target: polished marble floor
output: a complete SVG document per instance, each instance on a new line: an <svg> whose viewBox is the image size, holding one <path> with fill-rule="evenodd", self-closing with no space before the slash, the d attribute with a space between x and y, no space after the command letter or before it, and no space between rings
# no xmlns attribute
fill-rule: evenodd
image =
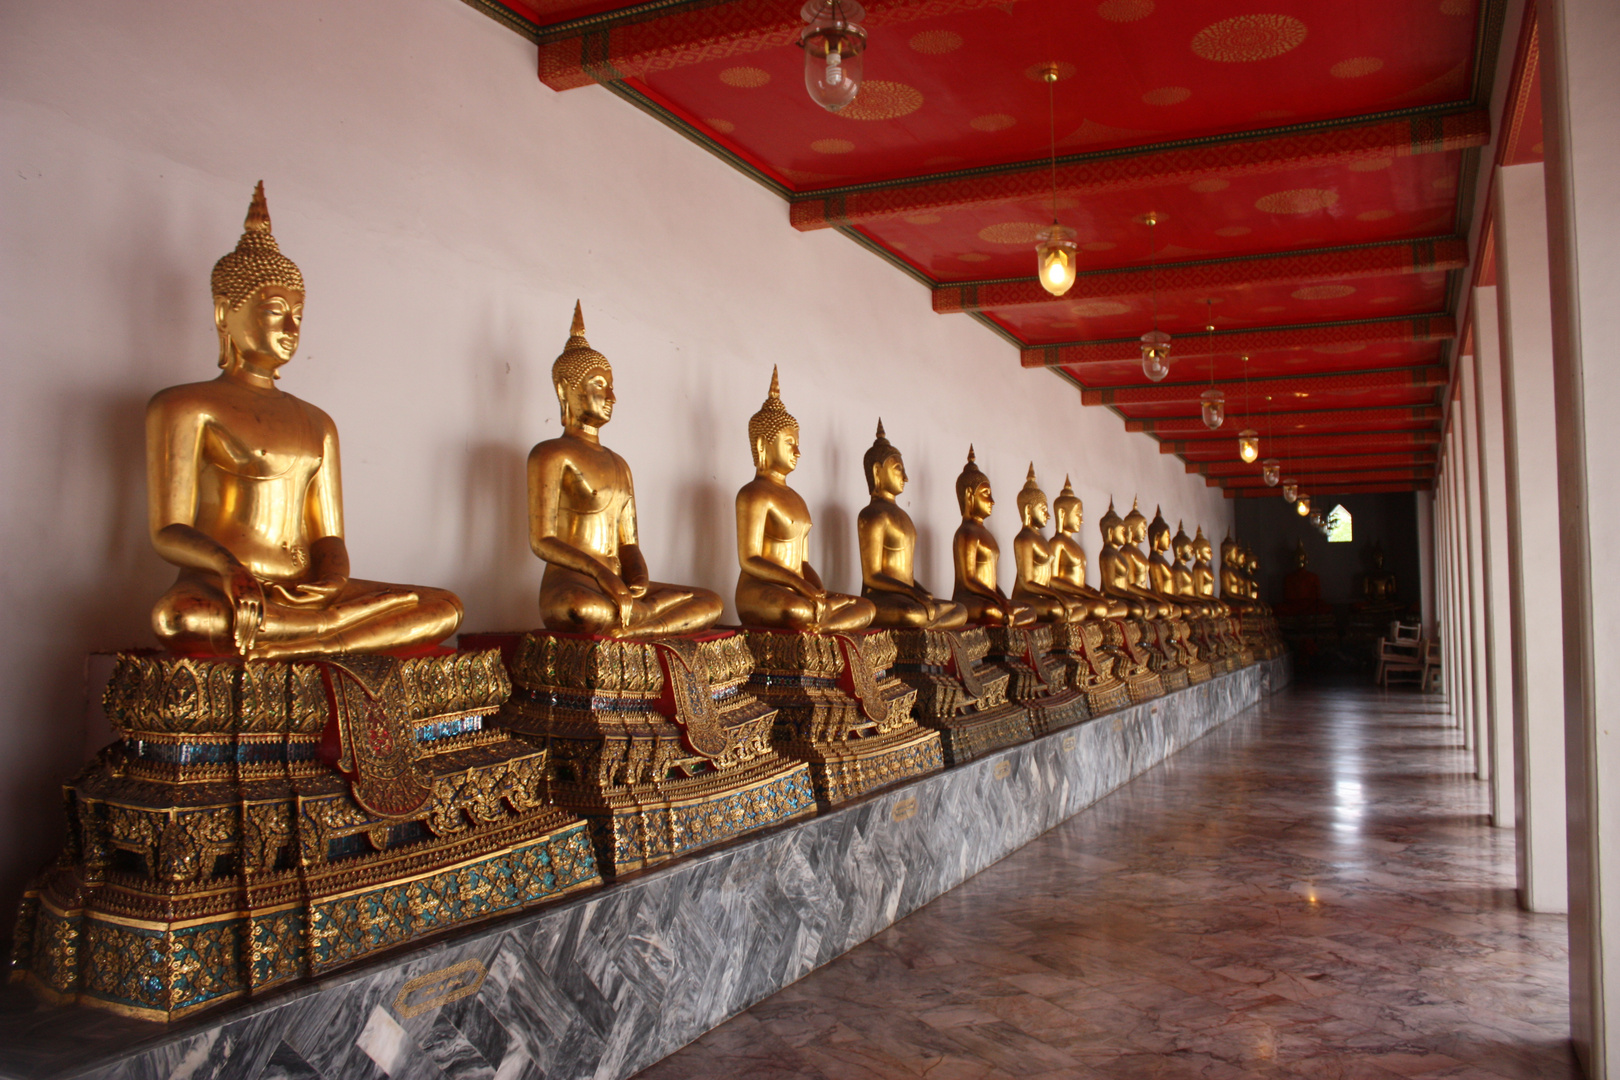
<svg viewBox="0 0 1620 1080"><path fill-rule="evenodd" d="M1565 919L1518 912L1513 895L1513 834L1488 825L1486 792L1437 698L1365 687L1303 687L1286 690L882 933L640 1074L640 1080L925 1077L934 1080L974 1078L1317 1078L1321 1080L1578 1077L1568 1046Z"/></svg>

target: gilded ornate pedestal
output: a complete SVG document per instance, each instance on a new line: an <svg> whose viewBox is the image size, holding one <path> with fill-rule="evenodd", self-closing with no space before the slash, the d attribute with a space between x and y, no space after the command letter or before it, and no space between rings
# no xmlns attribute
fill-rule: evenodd
<svg viewBox="0 0 1620 1080"><path fill-rule="evenodd" d="M1187 671L1181 660L1173 638L1173 626L1169 620L1150 619L1143 620L1141 646L1148 659L1151 669L1158 675L1164 690L1168 692L1186 688L1189 684Z"/></svg>
<svg viewBox="0 0 1620 1080"><path fill-rule="evenodd" d="M989 657L994 664L1010 673L1008 697L1029 710L1032 730L1038 736L1090 718L1091 712L1084 694L1070 687L1064 676L1061 664L1049 655L1053 646L1053 624L1038 624L1030 627L988 626L984 628L989 641Z"/></svg>
<svg viewBox="0 0 1620 1080"><path fill-rule="evenodd" d="M1060 663L1065 684L1085 695L1092 716L1125 707L1131 703L1129 688L1115 672L1120 663L1119 656L1106 646L1105 623L1089 621L1053 625L1051 657Z"/></svg>
<svg viewBox="0 0 1620 1080"><path fill-rule="evenodd" d="M776 752L770 741L777 708L760 700L747 685L754 661L743 635L733 631L714 631L641 641L535 631L517 641L511 664L514 692L498 721L509 730L547 750L543 789L548 800L588 819L604 874L617 875L811 812L816 806L807 767Z"/></svg>
<svg viewBox="0 0 1620 1080"><path fill-rule="evenodd" d="M584 821L543 804L539 788L545 753L484 725L510 692L498 655L490 650L402 659L369 654L295 663L186 659L167 654L121 654L105 695L106 710L121 738L65 788L70 840L57 864L25 896L18 919L12 973L57 1002L75 1001L162 1021L301 977L322 974L376 952L599 882Z"/></svg>
<svg viewBox="0 0 1620 1080"><path fill-rule="evenodd" d="M1135 704L1162 696L1165 692L1165 686L1151 664L1149 652L1144 643L1144 624L1142 620L1128 617L1104 621L1105 640L1120 656L1121 664L1118 674L1126 684L1131 702Z"/></svg>
<svg viewBox="0 0 1620 1080"><path fill-rule="evenodd" d="M894 672L900 680L918 692L912 714L918 723L939 732L947 764L956 765L997 749L1023 742L1033 737L1028 710L1006 698L1010 674L986 662L990 644L984 628L970 627L959 630L890 630L898 652Z"/></svg>
<svg viewBox="0 0 1620 1080"><path fill-rule="evenodd" d="M939 732L918 726L911 716L917 692L893 674L897 650L890 632L882 630L835 634L747 628L743 630L755 664L748 687L778 712L772 740L780 751L808 764L818 802L829 807L884 786L943 767L944 761Z"/></svg>

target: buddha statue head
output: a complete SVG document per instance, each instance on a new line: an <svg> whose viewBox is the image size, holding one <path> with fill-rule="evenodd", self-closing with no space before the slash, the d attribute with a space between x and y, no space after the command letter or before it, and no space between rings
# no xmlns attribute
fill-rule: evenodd
<svg viewBox="0 0 1620 1080"><path fill-rule="evenodd" d="M881 419L878 420L875 439L863 456L863 470L870 495L882 494L892 499L902 492L907 481L902 455L887 439Z"/></svg>
<svg viewBox="0 0 1620 1080"><path fill-rule="evenodd" d="M1124 522L1117 513L1111 498L1108 509L1099 521L1099 531L1105 544L1119 546L1123 539Z"/></svg>
<svg viewBox="0 0 1620 1080"><path fill-rule="evenodd" d="M1213 547L1211 541L1203 534L1201 525L1199 524L1192 542L1192 550L1195 560L1206 563L1210 561L1213 555Z"/></svg>
<svg viewBox="0 0 1620 1080"><path fill-rule="evenodd" d="M1028 469L1026 480L1015 500L1024 526L1039 530L1045 527L1049 518L1047 497L1038 485L1032 461Z"/></svg>
<svg viewBox="0 0 1620 1080"><path fill-rule="evenodd" d="M1162 508L1157 506L1155 516L1147 527L1147 536L1153 551L1164 552L1171 550L1172 539L1169 527L1162 514Z"/></svg>
<svg viewBox="0 0 1620 1080"><path fill-rule="evenodd" d="M1066 474L1064 485L1058 497L1053 500L1052 506L1056 529L1060 533L1072 533L1079 530L1083 521L1083 503L1075 493Z"/></svg>
<svg viewBox="0 0 1620 1080"><path fill-rule="evenodd" d="M299 268L281 252L272 232L262 180L256 186L244 224L244 231L234 250L215 262L211 282L220 347L219 366L230 370L246 364L268 378L278 378L278 368L290 360L298 347L306 288Z"/></svg>
<svg viewBox="0 0 1620 1080"><path fill-rule="evenodd" d="M1147 538L1147 520L1138 507L1137 501L1133 498L1133 507L1130 513L1126 515L1123 522L1126 536L1126 542L1137 545Z"/></svg>
<svg viewBox="0 0 1620 1080"><path fill-rule="evenodd" d="M1238 542L1228 533L1221 544L1220 557L1222 565L1236 569L1240 553Z"/></svg>
<svg viewBox="0 0 1620 1080"><path fill-rule="evenodd" d="M955 482L955 490L960 511L964 519L971 518L982 521L990 516L994 505L991 488L988 478L976 465L974 448L970 445L966 463Z"/></svg>
<svg viewBox="0 0 1620 1080"><path fill-rule="evenodd" d="M552 379L560 406L562 422L565 428L583 427L595 429L609 422L616 398L613 392L612 368L606 357L591 347L586 339L581 307L577 300L570 335L563 350L552 365Z"/></svg>
<svg viewBox="0 0 1620 1080"><path fill-rule="evenodd" d="M1308 554L1302 538L1297 543L1295 555L1295 565L1298 570L1305 570L1308 565Z"/></svg>
<svg viewBox="0 0 1620 1080"><path fill-rule="evenodd" d="M1193 540L1185 533L1183 521L1178 520L1177 530L1172 540L1172 550L1177 562L1187 562L1193 557Z"/></svg>
<svg viewBox="0 0 1620 1080"><path fill-rule="evenodd" d="M784 476L792 471L800 458L798 421L784 408L780 395L778 370L774 365L767 398L761 407L749 420L748 433L756 470L775 472Z"/></svg>

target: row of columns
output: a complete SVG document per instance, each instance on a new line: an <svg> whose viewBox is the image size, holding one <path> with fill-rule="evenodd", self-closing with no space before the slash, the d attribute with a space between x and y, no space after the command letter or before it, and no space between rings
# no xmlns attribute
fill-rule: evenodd
<svg viewBox="0 0 1620 1080"><path fill-rule="evenodd" d="M1473 355L1458 358L1431 512L1437 631L1443 647L1443 687L1478 777L1489 782L1492 823L1516 831L1518 900L1526 910L1570 915L1571 1031L1579 1056L1593 1080L1620 1080L1620 560L1609 557L1602 542L1620 533L1620 477L1620 371L1611 355L1620 349L1620 201L1612 190L1620 173L1620 66L1612 61L1612 43L1620 40L1620 5L1610 0L1545 0L1540 6L1545 163L1497 167L1491 180L1498 283L1474 289L1470 306Z"/></svg>

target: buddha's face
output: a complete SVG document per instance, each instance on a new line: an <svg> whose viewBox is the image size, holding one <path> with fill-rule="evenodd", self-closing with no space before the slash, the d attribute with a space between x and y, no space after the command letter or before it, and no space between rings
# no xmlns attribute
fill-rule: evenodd
<svg viewBox="0 0 1620 1080"><path fill-rule="evenodd" d="M216 324L229 338L237 353L248 363L275 369L291 360L298 346L304 305L304 293L277 285L266 285L258 288L237 307L231 308L223 298L216 298Z"/></svg>
<svg viewBox="0 0 1620 1080"><path fill-rule="evenodd" d="M1027 508L1027 517L1031 526L1037 528L1044 528L1049 520L1049 513L1048 506L1044 499L1031 501Z"/></svg>
<svg viewBox="0 0 1620 1080"><path fill-rule="evenodd" d="M1071 533L1078 531L1082 524L1082 511L1078 501L1067 502L1060 500L1059 504L1054 506L1057 530L1062 532Z"/></svg>
<svg viewBox="0 0 1620 1080"><path fill-rule="evenodd" d="M874 468L874 490L886 494L891 497L899 495L903 490L908 479L901 455L896 453L889 456Z"/></svg>
<svg viewBox="0 0 1620 1080"><path fill-rule="evenodd" d="M1195 540L1192 548L1195 559L1201 561L1208 562L1212 556L1213 550L1208 540L1200 541Z"/></svg>
<svg viewBox="0 0 1620 1080"><path fill-rule="evenodd" d="M1132 543L1139 544L1143 542L1147 537L1147 525L1145 521L1139 520L1131 522L1129 537Z"/></svg>
<svg viewBox="0 0 1620 1080"><path fill-rule="evenodd" d="M799 445L799 430L797 426L789 426L769 438L756 441L756 465L761 469L784 475L794 471L801 456Z"/></svg>
<svg viewBox="0 0 1620 1080"><path fill-rule="evenodd" d="M1184 540L1174 545L1173 550L1175 558L1178 562L1184 562L1188 560L1192 557L1193 546L1191 540Z"/></svg>
<svg viewBox="0 0 1620 1080"><path fill-rule="evenodd" d="M1166 528L1162 530L1150 530L1149 537L1153 550L1163 552L1171 549L1171 536L1170 531Z"/></svg>
<svg viewBox="0 0 1620 1080"><path fill-rule="evenodd" d="M993 509L994 505L990 483L986 480L981 480L967 493L967 516L979 520L983 520L989 517Z"/></svg>
<svg viewBox="0 0 1620 1080"><path fill-rule="evenodd" d="M612 372L605 368L597 367L591 370L572 387L561 388L560 392L564 398L566 415L572 423L594 428L599 427L610 421L616 398L613 388Z"/></svg>

